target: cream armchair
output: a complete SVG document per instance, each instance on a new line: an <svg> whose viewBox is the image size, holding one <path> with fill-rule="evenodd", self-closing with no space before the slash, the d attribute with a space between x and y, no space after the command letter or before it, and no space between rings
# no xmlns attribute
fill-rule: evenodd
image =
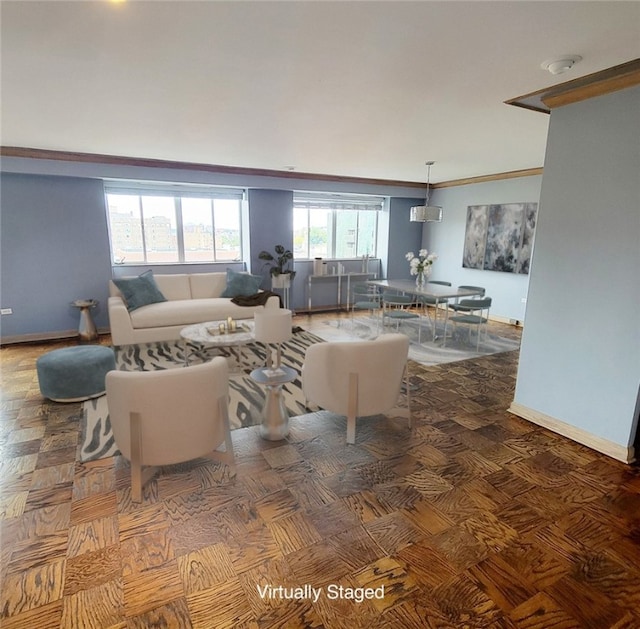
<svg viewBox="0 0 640 629"><path fill-rule="evenodd" d="M409 338L402 334L382 334L373 341L329 342L314 344L307 349L302 372L302 389L307 400L325 409L347 417L347 443L355 444L356 418L385 413L397 406L404 377L406 387L409 424L411 428L411 417L407 369Z"/></svg>
<svg viewBox="0 0 640 629"><path fill-rule="evenodd" d="M226 359L218 357L204 364L161 371L109 371L106 376L106 390L110 419L116 444L125 458L131 462L131 481L132 499L139 503L142 498L142 488L156 470L142 467L168 465L206 456L222 461L233 467L234 459L228 416L228 369ZM225 447L224 452L216 451L223 443Z"/></svg>

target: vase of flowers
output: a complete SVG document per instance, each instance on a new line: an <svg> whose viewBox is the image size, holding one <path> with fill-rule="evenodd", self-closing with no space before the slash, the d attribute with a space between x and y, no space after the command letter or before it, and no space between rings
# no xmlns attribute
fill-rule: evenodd
<svg viewBox="0 0 640 629"><path fill-rule="evenodd" d="M430 253L425 249L420 249L417 256L411 251L406 253L406 258L409 262L410 269L410 273L412 276L416 276L416 285L419 289L423 287L431 273L433 262L439 257L434 253Z"/></svg>

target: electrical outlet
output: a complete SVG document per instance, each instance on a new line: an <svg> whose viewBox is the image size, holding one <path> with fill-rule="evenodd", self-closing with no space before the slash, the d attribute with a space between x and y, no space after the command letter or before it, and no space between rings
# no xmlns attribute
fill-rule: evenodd
<svg viewBox="0 0 640 629"><path fill-rule="evenodd" d="M0 311L0 315L12 315L13 313L12 309L10 308L1 308Z"/></svg>
<svg viewBox="0 0 640 629"><path fill-rule="evenodd" d="M526 304L527 303L527 299L528 298L524 297L520 299L522 304Z"/></svg>

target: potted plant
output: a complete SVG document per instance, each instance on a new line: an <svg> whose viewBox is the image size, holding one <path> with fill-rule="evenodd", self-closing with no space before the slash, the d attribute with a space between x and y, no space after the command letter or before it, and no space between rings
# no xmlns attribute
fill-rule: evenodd
<svg viewBox="0 0 640 629"><path fill-rule="evenodd" d="M273 255L270 251L263 250L258 254L258 258L265 261L265 266L269 266L272 282L272 288L289 288L290 282L294 277L296 272L291 267L291 263L293 259L293 253L280 244L275 246Z"/></svg>

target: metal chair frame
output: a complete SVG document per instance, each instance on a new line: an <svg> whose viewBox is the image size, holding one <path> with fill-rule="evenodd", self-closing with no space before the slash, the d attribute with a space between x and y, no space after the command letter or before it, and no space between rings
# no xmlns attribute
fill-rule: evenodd
<svg viewBox="0 0 640 629"><path fill-rule="evenodd" d="M350 312L351 323L353 328L353 314L355 310L363 311L368 310L371 317L375 311L377 313L382 310L381 297L381 293L375 286L365 283L359 282L352 286L352 296ZM381 328L381 317L376 314L376 332Z"/></svg>
<svg viewBox="0 0 640 629"><path fill-rule="evenodd" d="M418 344L421 344L422 314L409 310L410 307L414 305L416 301L414 297L406 295L384 293L382 296L382 325L385 326L385 320L396 320L396 331L399 331L400 322L404 320L418 319Z"/></svg>
<svg viewBox="0 0 640 629"><path fill-rule="evenodd" d="M484 287L469 285L459 285L457 289L468 290L474 290L481 291L477 297L473 297L465 298L463 299L473 299L482 298L485 296L486 290ZM455 302L452 304L448 304L448 307L452 310L456 312L464 312L468 311L468 307L462 307L460 304L460 299L456 298Z"/></svg>
<svg viewBox="0 0 640 629"><path fill-rule="evenodd" d="M477 332L476 351L479 351L479 347L482 328L483 325L485 329L485 340L487 332L487 326L492 299L489 296L477 299L464 299L460 300L459 305L466 310L449 318L453 321L456 331L458 323L463 323L469 325L469 340L471 340L471 326L477 326Z"/></svg>

